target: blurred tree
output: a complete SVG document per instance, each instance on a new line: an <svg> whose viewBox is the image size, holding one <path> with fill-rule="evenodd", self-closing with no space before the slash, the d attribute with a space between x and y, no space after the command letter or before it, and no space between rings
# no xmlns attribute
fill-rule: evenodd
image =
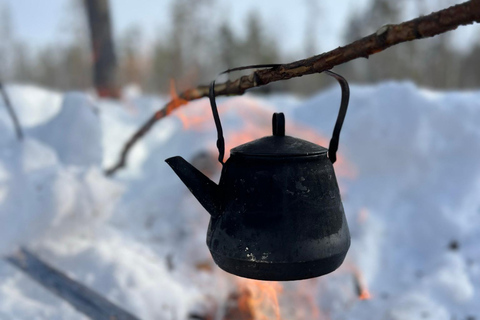
<svg viewBox="0 0 480 320"><path fill-rule="evenodd" d="M266 33L266 29L262 24L260 15L256 11L251 11L248 16L247 21L247 36L240 52L242 55L245 64L254 64L277 63L279 62L279 48L277 43L274 38Z"/></svg>
<svg viewBox="0 0 480 320"><path fill-rule="evenodd" d="M218 33L218 45L219 49L218 53L221 66L220 69L226 69L233 68L240 65L239 58L240 42L237 38L232 29L230 24L226 21L221 24Z"/></svg>
<svg viewBox="0 0 480 320"><path fill-rule="evenodd" d="M318 22L321 20L321 13L322 15L320 4L318 0L304 0L304 3L306 12L306 16L304 29L303 50L305 57L310 57L320 53L319 45L317 39ZM291 82L293 83L287 88L296 92L305 95L315 93L321 88L330 83L331 79L326 79L330 77L312 75L314 76L302 77Z"/></svg>
<svg viewBox="0 0 480 320"><path fill-rule="evenodd" d="M171 51L174 69L172 70L171 77L177 78L180 82L180 87L187 87L204 79L212 77L212 65L215 63L212 60L212 49L214 46L213 32L214 26L211 21L212 8L215 4L215 0L178 0L173 3L172 12L173 21L172 25L173 29L169 41L171 45ZM181 78L178 78L176 71L180 71Z"/></svg>
<svg viewBox="0 0 480 320"><path fill-rule="evenodd" d="M6 3L0 3L0 35L1 39L0 44L0 81L10 80L12 71L9 67L11 63L11 50L13 42L12 28L11 15L10 9Z"/></svg>
<svg viewBox="0 0 480 320"><path fill-rule="evenodd" d="M109 0L83 0L89 21L92 55L94 67L94 84L99 96L110 97L119 97L119 88L117 87L116 74L117 63L115 54L111 28L111 23L109 7Z"/></svg>
<svg viewBox="0 0 480 320"><path fill-rule="evenodd" d="M215 0L178 0L172 2L171 9L171 22L169 31L162 30L159 34L164 36L158 39L154 49L152 66L154 71L153 79L156 79L155 86L165 89L169 87L169 80L175 78L179 91L201 81L212 77L214 73L212 67L215 61L211 59L215 42L214 35L215 26L212 22L213 8L215 4Z"/></svg>
<svg viewBox="0 0 480 320"><path fill-rule="evenodd" d="M460 86L465 87L480 87L480 37L477 36L476 42L473 48L470 53L466 54L465 58L462 60L462 64L459 68L459 76Z"/></svg>
<svg viewBox="0 0 480 320"><path fill-rule="evenodd" d="M29 51L27 47L23 42L17 41L13 47L13 80L19 82L23 83L28 82L32 82L35 78L35 72L37 68L32 62L31 56L29 55Z"/></svg>
<svg viewBox="0 0 480 320"><path fill-rule="evenodd" d="M144 77L142 67L142 54L141 50L142 36L141 29L137 26L132 26L125 31L120 41L119 52L120 61L119 76L120 82L122 85L131 84L141 85Z"/></svg>
<svg viewBox="0 0 480 320"><path fill-rule="evenodd" d="M172 55L169 49L165 46L164 42L157 40L154 46L151 60L151 71L148 76L148 84L146 89L149 91L158 92L166 92L169 87L169 77L171 70L170 62L170 58Z"/></svg>
<svg viewBox="0 0 480 320"><path fill-rule="evenodd" d="M305 56L310 57L319 54L317 39L317 25L321 13L320 6L317 0L304 0L305 4L305 8L307 12L307 16L305 21L304 40L304 48Z"/></svg>
<svg viewBox="0 0 480 320"><path fill-rule="evenodd" d="M388 0L372 0L369 7L361 15L356 12L352 13L350 19L347 24L345 36L345 42L349 43L374 32L382 26L388 23L396 23L401 22L401 6L398 1ZM368 64L363 61L357 62L355 61L351 63L352 70L345 75L358 81L366 81L371 82L390 77L394 77L398 78L402 76L398 72L404 73L402 68L398 67L404 58L407 43L400 46L396 47L369 58Z"/></svg>
<svg viewBox="0 0 480 320"><path fill-rule="evenodd" d="M58 67L62 70L59 76L61 80L61 90L84 89L91 88L93 83L92 74L91 52L90 48L87 17L83 14L84 10L82 0L72 0L66 4L64 19L61 23L61 31L58 43L54 45L59 52L58 57Z"/></svg>
<svg viewBox="0 0 480 320"><path fill-rule="evenodd" d="M58 51L54 47L50 46L46 46L40 50L37 56L36 60L35 75L35 79L37 83L41 83L46 86L52 88L58 88L61 84L58 78L58 70L59 72L58 63Z"/></svg>
<svg viewBox="0 0 480 320"><path fill-rule="evenodd" d="M62 81L59 87L64 90L83 89L91 88L92 78L91 65L88 53L85 52L85 48L80 44L72 43L61 50L61 56L59 59L58 63L62 70L61 75Z"/></svg>

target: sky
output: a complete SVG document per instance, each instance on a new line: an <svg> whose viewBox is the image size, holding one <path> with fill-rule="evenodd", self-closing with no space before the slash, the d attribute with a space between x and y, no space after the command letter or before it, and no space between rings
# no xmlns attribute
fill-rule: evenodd
<svg viewBox="0 0 480 320"><path fill-rule="evenodd" d="M241 32L245 29L246 15L254 9L260 13L264 21L267 32L272 33L279 39L284 51L292 53L302 50L305 33L305 20L308 14L305 3L309 0L301 0L297 2L282 0L246 0L238 1L216 0L218 10L214 14L217 19L229 19L235 29ZM0 0L0 3L7 4L10 8L14 28L16 36L35 46L54 41L59 37L72 15L70 0L48 0L44 1L32 0ZM157 1L149 0L111 0L112 17L114 32L117 36L130 27L139 26L147 39L153 39L168 26L169 21L168 12L171 0L161 0ZM326 49L341 45L341 28L350 8L362 8L369 0L338 0L340 1L319 2L320 10L317 24L312 32L318 34L319 47Z"/></svg>
<svg viewBox="0 0 480 320"><path fill-rule="evenodd" d="M317 17L313 31L316 36L318 53L346 44L342 39L343 28L349 16L364 9L370 0L338 0L334 1L304 0L291 1L285 0L245 0L239 1L216 0L216 9L212 14L212 19L229 20L235 29L241 33L245 28L246 15L254 9L262 16L267 32L274 35L279 41L282 51L294 57L303 58L306 20L309 14L307 2L315 2L319 7L318 13L309 12ZM45 43L58 41L65 34L64 30L71 22L74 14L72 8L72 0L0 0L0 4L9 6L16 37L20 38L35 48ZM140 28L146 40L155 39L169 26L169 8L172 0L110 0L112 12L114 34L118 37L128 28L135 26ZM457 32L462 35L457 42L459 46L466 46L475 33L480 32L479 26L461 28ZM431 10L438 10L452 4L463 2L462 0L430 0ZM406 4L412 0L401 0ZM411 16L406 18L415 18Z"/></svg>

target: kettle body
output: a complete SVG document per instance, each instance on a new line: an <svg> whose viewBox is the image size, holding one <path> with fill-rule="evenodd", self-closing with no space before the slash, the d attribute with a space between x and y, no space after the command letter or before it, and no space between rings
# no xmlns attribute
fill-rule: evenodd
<svg viewBox="0 0 480 320"><path fill-rule="evenodd" d="M266 157L258 157L244 158L233 154L225 164L220 183L221 190L226 190L224 196L225 206L221 215L211 218L207 234L207 244L214 260L219 267L228 272L244 277L265 280L296 280L320 276L332 272L340 266L344 259L350 245L350 236L333 167L326 153L301 157L272 158Z"/></svg>
<svg viewBox="0 0 480 320"><path fill-rule="evenodd" d="M348 84L344 78L332 72L326 71L338 80L342 87L342 101L334 132L328 149L307 141L285 135L285 119L283 113L275 113L272 121L273 135L255 140L232 149L228 160L223 163L224 145L223 133L215 101L214 82L210 86L210 101L218 134L217 146L219 150L219 160L223 166L219 184L213 182L181 157L173 157L165 160L211 216L207 233L207 245L216 264L225 271L239 276L256 279L282 281L303 279L320 276L332 272L342 264L350 245L350 235L333 166L335 161L340 132L346 112L349 97Z"/></svg>

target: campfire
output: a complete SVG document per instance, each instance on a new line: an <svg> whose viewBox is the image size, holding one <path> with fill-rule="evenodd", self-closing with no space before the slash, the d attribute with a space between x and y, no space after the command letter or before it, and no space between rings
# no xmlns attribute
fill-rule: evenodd
<svg viewBox="0 0 480 320"><path fill-rule="evenodd" d="M213 277L221 277L229 284L230 290L223 300L199 313L192 313L191 319L253 320L318 319L329 319L328 310L324 311L319 304L319 298L323 295L319 290L322 286L322 278L291 282L261 281L232 276L222 271L214 272L213 261L197 263L196 267L203 272L209 273ZM256 139L260 137L271 135L271 110L262 105L258 101L248 97L232 98L227 104L219 103L219 113L222 118L236 117L239 124L235 128L225 127L226 154L225 158L229 157L229 150L236 146ZM341 279L345 294L347 307L351 307L362 300L367 300L371 298L366 281L359 267L347 257L346 263L330 276ZM189 109L187 115L182 107L172 114L182 122L183 130L197 132L212 130L213 124L211 113L206 100L205 103ZM216 150L213 144L211 148L194 156L191 162L213 180L218 181L220 167L216 161ZM300 137L320 145L328 146L328 139L311 128L306 127L298 123L288 123L287 128L289 134ZM341 153L335 168L341 186L343 181L356 178L356 171L354 167ZM358 215L358 220L353 222L362 225L368 218L368 210L364 209Z"/></svg>

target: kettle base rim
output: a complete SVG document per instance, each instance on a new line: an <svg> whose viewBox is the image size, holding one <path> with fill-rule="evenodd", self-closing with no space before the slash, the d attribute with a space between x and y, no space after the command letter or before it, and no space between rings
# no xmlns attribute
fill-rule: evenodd
<svg viewBox="0 0 480 320"><path fill-rule="evenodd" d="M256 261L250 261L234 259L220 255L214 252L210 252L214 261L221 269L227 272L241 277L266 281L290 281L301 280L318 277L335 271L343 262L346 256L346 252L330 256L322 259L303 262L276 263Z"/></svg>

